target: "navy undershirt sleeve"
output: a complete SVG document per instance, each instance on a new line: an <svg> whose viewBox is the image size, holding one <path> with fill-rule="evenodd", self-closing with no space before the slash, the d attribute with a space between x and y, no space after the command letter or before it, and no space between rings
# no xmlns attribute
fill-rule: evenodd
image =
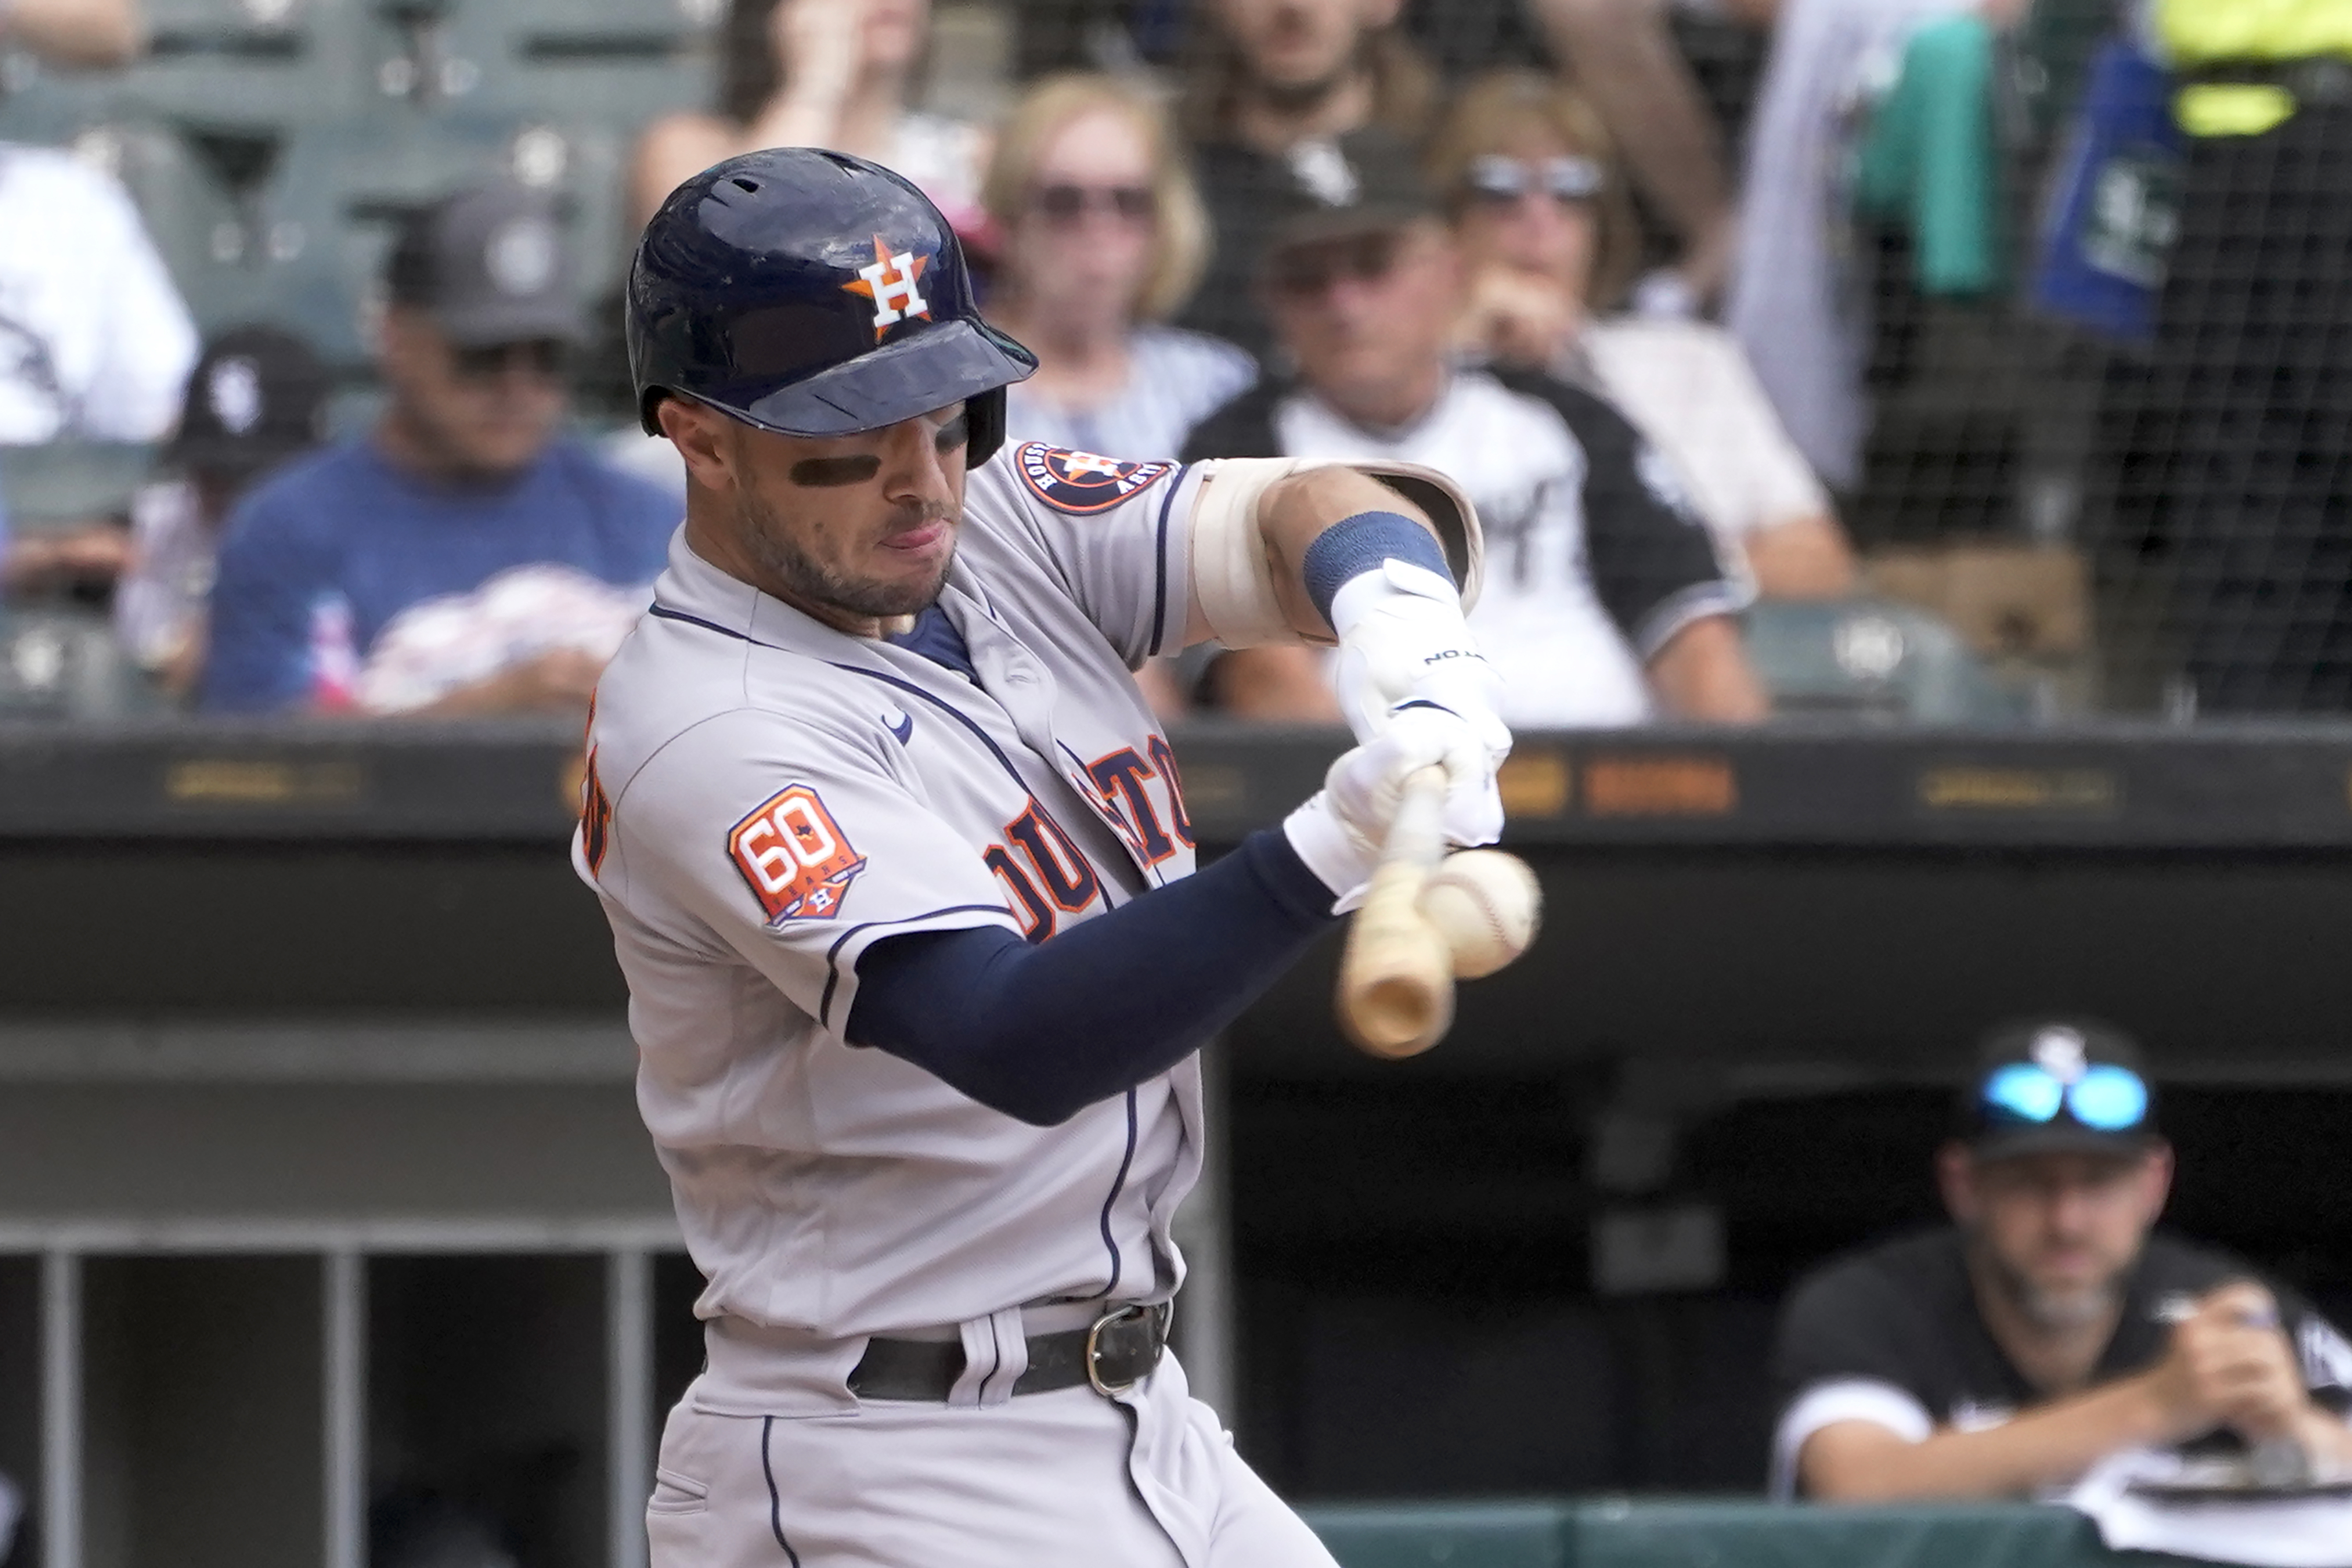
<svg viewBox="0 0 2352 1568"><path fill-rule="evenodd" d="M1265 991L1333 921L1333 893L1303 864L1281 830L1255 832L1234 852L1202 870L1033 945L1000 927L901 935L877 942L858 962L859 989L844 1033L852 1045L879 1048L926 1069L980 1103L1035 1126L1057 1125L1086 1107L1125 1091L1181 1061Z"/></svg>

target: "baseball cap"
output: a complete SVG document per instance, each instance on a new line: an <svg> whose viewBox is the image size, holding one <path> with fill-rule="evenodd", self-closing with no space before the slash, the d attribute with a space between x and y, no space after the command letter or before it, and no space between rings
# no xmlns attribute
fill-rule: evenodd
<svg viewBox="0 0 2352 1568"><path fill-rule="evenodd" d="M549 337L576 342L585 334L570 253L557 211L549 195L510 182L495 182L458 192L413 216L403 227L391 257L385 279L392 302L427 310L453 343L464 349Z"/></svg>
<svg viewBox="0 0 2352 1568"><path fill-rule="evenodd" d="M1421 218L1442 216L1439 205L1423 179L1412 149L1393 133L1373 126L1336 138L1301 142L1284 156L1283 177L1276 186L1268 244L1269 251L1402 226Z"/></svg>
<svg viewBox="0 0 2352 1568"><path fill-rule="evenodd" d="M1978 1067L1957 1105L1957 1134L1980 1160L2042 1152L2140 1153L2157 1142L2155 1092L2137 1047L2117 1029L2082 1020L2043 1020L2003 1026L1984 1040Z"/></svg>
<svg viewBox="0 0 2352 1568"><path fill-rule="evenodd" d="M207 342L188 382L179 427L161 456L167 465L213 471L236 479L254 476L318 444L324 437L324 414L331 380L324 365L302 339L273 327L247 326L224 331Z"/></svg>

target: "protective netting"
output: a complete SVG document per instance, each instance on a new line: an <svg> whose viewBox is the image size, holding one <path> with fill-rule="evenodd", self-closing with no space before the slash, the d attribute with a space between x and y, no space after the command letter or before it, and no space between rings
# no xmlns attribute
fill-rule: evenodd
<svg viewBox="0 0 2352 1568"><path fill-rule="evenodd" d="M670 172L768 134L821 134L905 163L956 221L1005 312L1074 370L1032 403L1037 435L1067 446L1151 439L1205 457L1220 440L1302 441L1297 391L1352 372L1300 349L1300 313L1391 266L1361 240L1288 264L1298 183L1380 181L1382 158L1415 165L1435 219L1453 226L1465 295L1450 348L1599 392L1666 451L1667 488L1714 527L1727 585L1761 595L1740 616L1747 656L1779 713L2022 724L2095 712L2336 711L2352 703L2352 531L2342 497L2352 436L2352 67L2331 56L2182 61L2139 6L2077 0L1961 7L1942 0L1761 0L1681 10L1645 0L1413 0L1386 26L1380 7L1292 0L1003 0L936 5L707 0L155 0L143 51L127 66L80 69L0 33L0 142L65 147L127 188L173 285L205 335L261 321L299 335L335 377L334 426L362 429L378 406L373 351L386 252L404 219L457 186L497 175L554 196L592 331L571 361L576 416L592 433L625 426L631 409L618 290L636 227ZM991 138L1040 81L1079 71L1165 111L1206 202L1200 258L1150 269L1129 312L1236 340L1256 361L1260 406L1214 425L1251 374L1215 346L1136 345L1129 371L1158 401L1105 413L1116 378L1057 339L1080 303L1084 225L1119 221L1054 184L1053 112ZM1 256L0 458L19 543L128 505L155 444L123 436L37 287L10 287ZM1581 503L1596 561L1545 563L1542 519L1562 480L1499 436L1443 448L1498 469L1497 533L1527 565L1526 590L1595 596L1649 680L1647 712L1728 716L1675 700L1654 658L1684 584ZM112 588L103 567L37 549L12 568L13 624L65 626L59 653L9 662L9 701L71 684L75 616L102 614ZM1543 273L1503 208L1550 196L1592 225L1566 312L1511 290ZM1325 403L1389 447L1432 411L1342 389ZM28 197L1 216L0 252L73 244ZM872 39L896 26L912 40L886 92L874 96ZM1168 188L1155 185L1148 220L1159 252L1186 251ZM1221 702L1221 683L1196 668L1180 674L1192 701ZM1565 706L1560 722L1635 714ZM105 710L99 680L65 706ZM1461 416L1491 434L1509 410Z"/></svg>

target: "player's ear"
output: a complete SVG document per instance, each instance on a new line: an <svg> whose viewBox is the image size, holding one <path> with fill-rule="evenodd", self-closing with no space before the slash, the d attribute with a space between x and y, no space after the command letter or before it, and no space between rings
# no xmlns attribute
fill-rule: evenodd
<svg viewBox="0 0 2352 1568"><path fill-rule="evenodd" d="M676 395L663 397L655 409L656 421L685 463L691 484L706 489L725 490L733 487L734 445L727 438L729 419L705 405Z"/></svg>

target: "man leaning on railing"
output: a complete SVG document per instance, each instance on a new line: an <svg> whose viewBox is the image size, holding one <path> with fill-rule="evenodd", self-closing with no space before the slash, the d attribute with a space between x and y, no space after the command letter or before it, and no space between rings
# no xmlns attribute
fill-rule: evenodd
<svg viewBox="0 0 2352 1568"><path fill-rule="evenodd" d="M1773 1446L1775 1493L1847 1501L2050 1495L2120 1453L2188 1447L2246 1479L2277 1488L2352 1473L2352 1434L2342 1418L2352 1380L2352 1347L2306 1303L2227 1257L2151 1230L2169 1194L2173 1152L2155 1128L2153 1093L2132 1044L2097 1026L2050 1023L1995 1035L1959 1105L1959 1127L1937 1156L1938 1181L1954 1225L1833 1262L1799 1284L1782 1314L1774 1372L1784 1399Z"/></svg>

